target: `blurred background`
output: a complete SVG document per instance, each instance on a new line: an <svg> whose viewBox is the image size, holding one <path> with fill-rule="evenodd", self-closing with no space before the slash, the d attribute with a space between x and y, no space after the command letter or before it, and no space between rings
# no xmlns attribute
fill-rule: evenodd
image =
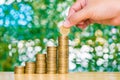
<svg viewBox="0 0 120 80"><path fill-rule="evenodd" d="M46 47L52 45L56 45L57 47L57 39L60 34L59 31L59 27L58 27L61 23L66 17L69 8L74 2L74 0L0 0L0 71L12 71L14 70L14 66L19 65L25 65L26 60L27 61L35 61L35 55L38 53L46 53ZM82 30L76 27L75 26L71 28L71 32L69 35L69 50L70 48L69 55L69 71L72 72L86 72L90 71L101 72L105 71L106 72L116 72L120 71L120 27L110 26L97 24L93 24L84 30Z"/></svg>

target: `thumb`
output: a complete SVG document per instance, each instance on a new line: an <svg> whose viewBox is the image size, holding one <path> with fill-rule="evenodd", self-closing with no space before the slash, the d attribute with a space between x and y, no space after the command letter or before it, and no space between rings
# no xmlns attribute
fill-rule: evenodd
<svg viewBox="0 0 120 80"><path fill-rule="evenodd" d="M66 19L64 23L63 24L64 26L68 28L72 26L76 25L80 22L85 20L89 18L90 15L89 12L88 8L83 8L83 9L75 13Z"/></svg>

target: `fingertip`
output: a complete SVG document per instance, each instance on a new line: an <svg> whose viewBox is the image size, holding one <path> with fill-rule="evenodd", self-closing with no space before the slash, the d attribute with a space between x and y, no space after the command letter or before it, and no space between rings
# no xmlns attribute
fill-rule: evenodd
<svg viewBox="0 0 120 80"><path fill-rule="evenodd" d="M69 21L70 20L66 20L63 22L63 26L67 28L71 27L71 25Z"/></svg>

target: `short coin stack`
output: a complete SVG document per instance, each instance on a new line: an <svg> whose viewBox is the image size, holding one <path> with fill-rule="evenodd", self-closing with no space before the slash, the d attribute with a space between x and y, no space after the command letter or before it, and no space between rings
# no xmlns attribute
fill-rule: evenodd
<svg viewBox="0 0 120 80"><path fill-rule="evenodd" d="M35 72L35 63L33 62L26 62L25 71L26 74L34 74Z"/></svg>
<svg viewBox="0 0 120 80"><path fill-rule="evenodd" d="M15 74L24 74L24 66L16 66L15 69L14 73L15 71Z"/></svg>
<svg viewBox="0 0 120 80"><path fill-rule="evenodd" d="M37 54L36 57L36 73L39 74L45 74L46 72L46 54Z"/></svg>
<svg viewBox="0 0 120 80"><path fill-rule="evenodd" d="M57 47L53 47L55 46L51 47L47 47L47 73L50 74L56 74L57 72Z"/></svg>

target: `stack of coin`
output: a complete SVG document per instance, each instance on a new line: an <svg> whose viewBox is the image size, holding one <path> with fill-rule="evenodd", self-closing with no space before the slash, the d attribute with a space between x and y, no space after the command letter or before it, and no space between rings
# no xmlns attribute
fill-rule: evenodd
<svg viewBox="0 0 120 80"><path fill-rule="evenodd" d="M16 66L14 70L15 74L24 74L24 66Z"/></svg>
<svg viewBox="0 0 120 80"><path fill-rule="evenodd" d="M46 72L46 54L37 54L36 57L36 73L39 74L45 74Z"/></svg>
<svg viewBox="0 0 120 80"><path fill-rule="evenodd" d="M26 62L25 71L26 74L34 74L35 72L35 63L33 62Z"/></svg>
<svg viewBox="0 0 120 80"><path fill-rule="evenodd" d="M56 74L57 72L57 66L56 68L57 62L57 47L51 46L53 47L47 47L47 73L50 74Z"/></svg>
<svg viewBox="0 0 120 80"><path fill-rule="evenodd" d="M69 44L68 40L68 37L66 36L60 36L58 39L59 44L58 49L58 73L63 74L68 73L68 63L69 51L68 42Z"/></svg>

